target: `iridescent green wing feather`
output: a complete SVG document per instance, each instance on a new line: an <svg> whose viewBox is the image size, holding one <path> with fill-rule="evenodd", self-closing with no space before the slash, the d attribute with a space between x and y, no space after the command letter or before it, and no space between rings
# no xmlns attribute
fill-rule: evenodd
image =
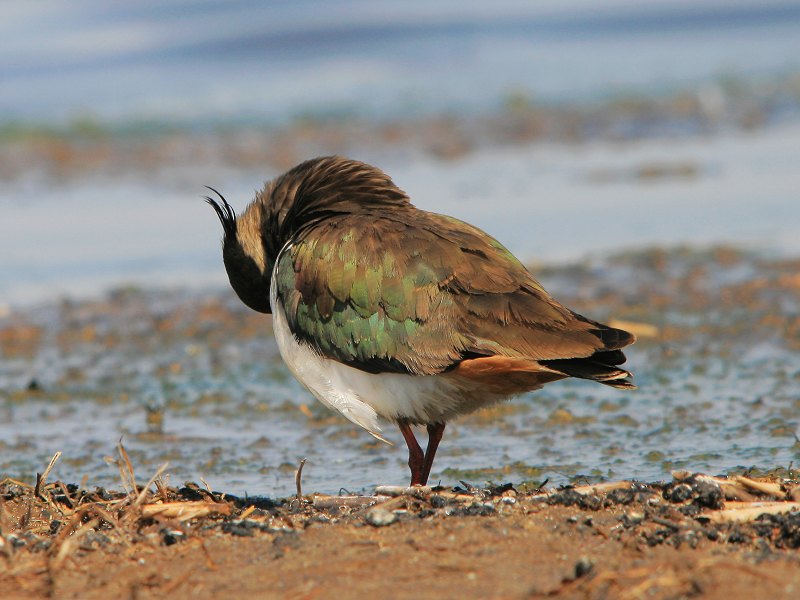
<svg viewBox="0 0 800 600"><path fill-rule="evenodd" d="M550 359L588 356L605 345L596 332L599 325L578 317L552 299L511 253L486 233L455 219L412 209L398 214L358 214L329 219L298 236L279 257L276 268L277 295L284 307L290 328L298 339L311 345L322 355L366 371L432 374L444 371L466 357L489 355Z"/></svg>

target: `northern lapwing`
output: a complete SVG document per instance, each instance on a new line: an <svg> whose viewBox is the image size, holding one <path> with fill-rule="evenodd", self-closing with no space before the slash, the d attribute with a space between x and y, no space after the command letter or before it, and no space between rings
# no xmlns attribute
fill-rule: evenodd
<svg viewBox="0 0 800 600"><path fill-rule="evenodd" d="M321 402L385 442L378 417L397 423L408 447L412 485L425 485L448 420L560 379L576 377L623 389L634 388L629 372L618 367L626 360L621 349L636 341L631 333L598 323L568 309L551 297L512 253L487 233L455 218L418 209L384 172L368 164L336 156L309 159L266 184L239 217L220 193L218 201L208 197L224 228L223 257L230 283L241 300L253 310L272 314L274 335L281 354L290 371ZM429 436L426 452L420 448L411 425L426 425Z"/></svg>

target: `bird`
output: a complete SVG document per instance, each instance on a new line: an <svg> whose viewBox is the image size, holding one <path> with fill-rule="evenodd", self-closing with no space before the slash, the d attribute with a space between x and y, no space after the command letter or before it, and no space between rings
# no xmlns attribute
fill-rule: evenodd
<svg viewBox="0 0 800 600"><path fill-rule="evenodd" d="M238 216L220 192L206 185L217 198L205 196L223 226L222 255L230 284L242 302L255 311L271 314L275 340L287 368L320 402L388 444L380 423L396 423L408 448L411 486L426 486L447 423L454 418L571 376L622 389L635 389L631 373L620 367L627 359L622 349L636 341L632 333L588 319L557 302L509 250L483 230L453 217L422 210L379 168L337 155L308 159L268 182ZM426 427L429 441L424 451L416 438L413 426Z"/></svg>

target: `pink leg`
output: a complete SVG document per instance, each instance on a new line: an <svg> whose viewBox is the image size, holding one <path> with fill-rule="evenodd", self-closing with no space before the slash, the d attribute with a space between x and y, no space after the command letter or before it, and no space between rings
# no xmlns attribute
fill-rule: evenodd
<svg viewBox="0 0 800 600"><path fill-rule="evenodd" d="M438 423L434 424L428 424L427 429L429 438L427 447L424 458L424 466L422 476L423 485L427 483L438 446L442 438L445 428L445 423Z"/></svg>
<svg viewBox="0 0 800 600"><path fill-rule="evenodd" d="M425 456L418 442L415 437L410 425L406 422L399 422L398 425L408 447L409 453L409 458L408 462L411 472L411 486L418 485L424 485L426 480L423 476L425 461Z"/></svg>

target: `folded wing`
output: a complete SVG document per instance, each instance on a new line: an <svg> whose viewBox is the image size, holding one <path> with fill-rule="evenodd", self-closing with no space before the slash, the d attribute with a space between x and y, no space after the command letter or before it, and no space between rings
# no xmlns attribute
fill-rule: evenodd
<svg viewBox="0 0 800 600"><path fill-rule="evenodd" d="M279 256L276 267L277 294L284 307L292 334L324 356L369 372L395 372L426 376L458 368L463 362L505 356L518 368L527 361L534 369L595 380L618 387L632 387L627 372L616 367L626 359L620 349L635 341L633 335L580 316L554 300L507 249L480 230L453 218L415 210L393 213L358 214L332 218L299 233Z"/></svg>

